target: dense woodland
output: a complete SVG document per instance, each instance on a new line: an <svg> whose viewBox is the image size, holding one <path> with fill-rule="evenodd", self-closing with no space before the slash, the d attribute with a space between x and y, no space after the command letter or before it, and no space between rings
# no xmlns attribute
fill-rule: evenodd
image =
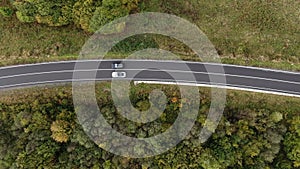
<svg viewBox="0 0 300 169"><path fill-rule="evenodd" d="M210 103L210 89L200 89L201 101L198 118L189 135L177 146L164 154L144 159L130 159L114 155L98 147L84 132L77 120L72 103L71 88L67 87L44 88L2 92L0 103L0 125L1 129L0 168L126 168L202 168L206 169L229 168L243 168L252 169L262 168L291 169L300 167L300 132L299 99L270 95L228 91L227 103L223 117L216 131L208 141L203 144L199 144L197 135L204 123ZM133 86L131 90L131 100L136 109L145 110L149 106L148 97L150 92L154 89L159 89L165 92L168 99L166 110L159 119L144 126L132 123L119 115L112 103L109 83L98 84L96 89L98 104L107 121L115 127L119 132L136 137L148 137L162 132L173 123L177 116L178 110L182 101L175 86L143 85Z"/></svg>

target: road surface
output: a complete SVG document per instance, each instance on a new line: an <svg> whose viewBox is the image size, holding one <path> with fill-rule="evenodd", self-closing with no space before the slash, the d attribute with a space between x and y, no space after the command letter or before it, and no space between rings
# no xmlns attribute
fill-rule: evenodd
<svg viewBox="0 0 300 169"><path fill-rule="evenodd" d="M219 87L233 89L245 90L291 96L300 97L300 72L292 72L259 68L232 65L209 63L194 62L153 60L123 60L124 68L115 70L110 66L117 60L82 60L78 61L67 61L44 63L11 66L5 67L0 67L0 90L23 87L34 85L46 84L77 81L90 81L96 79L97 81L106 80L112 80L111 75L113 71L124 71L127 75L124 80L144 81L148 81L157 83L162 82L175 82L174 78L179 82L183 84L194 84L213 87ZM74 76L74 72L81 77Z"/></svg>

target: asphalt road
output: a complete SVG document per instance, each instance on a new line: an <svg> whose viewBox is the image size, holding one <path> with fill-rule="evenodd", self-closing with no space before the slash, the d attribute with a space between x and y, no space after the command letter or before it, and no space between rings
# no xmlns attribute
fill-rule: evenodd
<svg viewBox="0 0 300 169"><path fill-rule="evenodd" d="M69 61L45 63L13 66L5 67L0 67L0 90L23 87L34 85L77 81L90 81L96 79L97 81L106 80L112 80L111 75L113 71L123 71L127 73L126 78L119 80L152 81L192 83L214 87L219 87L270 93L300 97L300 72L292 72L241 66L207 63L194 62L172 61L136 60L129 60L123 61L124 68L115 70L111 68L111 64L117 60L82 60L80 61Z"/></svg>

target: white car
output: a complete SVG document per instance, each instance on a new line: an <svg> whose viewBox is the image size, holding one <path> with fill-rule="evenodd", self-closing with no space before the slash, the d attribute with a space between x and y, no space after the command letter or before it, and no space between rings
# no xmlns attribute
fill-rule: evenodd
<svg viewBox="0 0 300 169"><path fill-rule="evenodd" d="M120 69L124 67L122 63L113 63L112 65L112 69Z"/></svg>
<svg viewBox="0 0 300 169"><path fill-rule="evenodd" d="M125 78L126 76L126 72L112 72L112 77L115 78Z"/></svg>

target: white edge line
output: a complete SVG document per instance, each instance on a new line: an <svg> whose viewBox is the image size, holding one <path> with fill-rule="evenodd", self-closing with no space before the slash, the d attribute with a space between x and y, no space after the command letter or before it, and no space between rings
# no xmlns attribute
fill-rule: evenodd
<svg viewBox="0 0 300 169"><path fill-rule="evenodd" d="M300 99L300 95L284 93L280 92L275 92L262 90L256 89L252 89L240 87L225 86L217 85L198 84L186 83L178 82L180 83L172 82L164 82L146 81L135 81L134 83L135 85L140 83L155 84L166 84L179 85L194 86L209 87L213 87L227 89L239 90L246 91L261 93L272 94L286 96L299 97Z"/></svg>
<svg viewBox="0 0 300 169"><path fill-rule="evenodd" d="M209 87L219 86L223 88L226 87L232 87L243 88L248 89L248 88L256 90L263 90L261 91L267 90L273 92L284 93L289 92L293 93L297 95L300 95L300 93L299 92L289 91L280 90L276 89L260 87L251 86L243 85L234 86L234 84L230 84L226 83L225 84L221 83L217 83L209 82L209 84L206 82L201 82L197 83L193 81L176 80L176 82L172 82L167 79L164 81L161 80L163 79L153 79L149 80L134 80L137 81L141 81L158 82L162 82L168 84L169 82L172 83L180 83L188 85L191 84L200 84L207 85Z"/></svg>
<svg viewBox="0 0 300 169"><path fill-rule="evenodd" d="M184 63L201 64L206 65L204 64L211 65L223 66L234 67L239 67L244 68L261 70L268 71L285 73L296 74L300 74L300 72L290 71L274 69L267 68L255 67L239 65L235 65L219 63L205 62L195 62L191 61L173 60L155 60L147 59L143 60L125 59L113 59L101 60L93 59L89 59L87 60L73 60L65 61L47 62L38 63L28 64L12 65L10 66L0 67L0 70L3 69L13 68L18 67L22 67L38 65L50 64L69 63L83 62L94 61L117 61L134 61L141 62L148 61L159 62Z"/></svg>

